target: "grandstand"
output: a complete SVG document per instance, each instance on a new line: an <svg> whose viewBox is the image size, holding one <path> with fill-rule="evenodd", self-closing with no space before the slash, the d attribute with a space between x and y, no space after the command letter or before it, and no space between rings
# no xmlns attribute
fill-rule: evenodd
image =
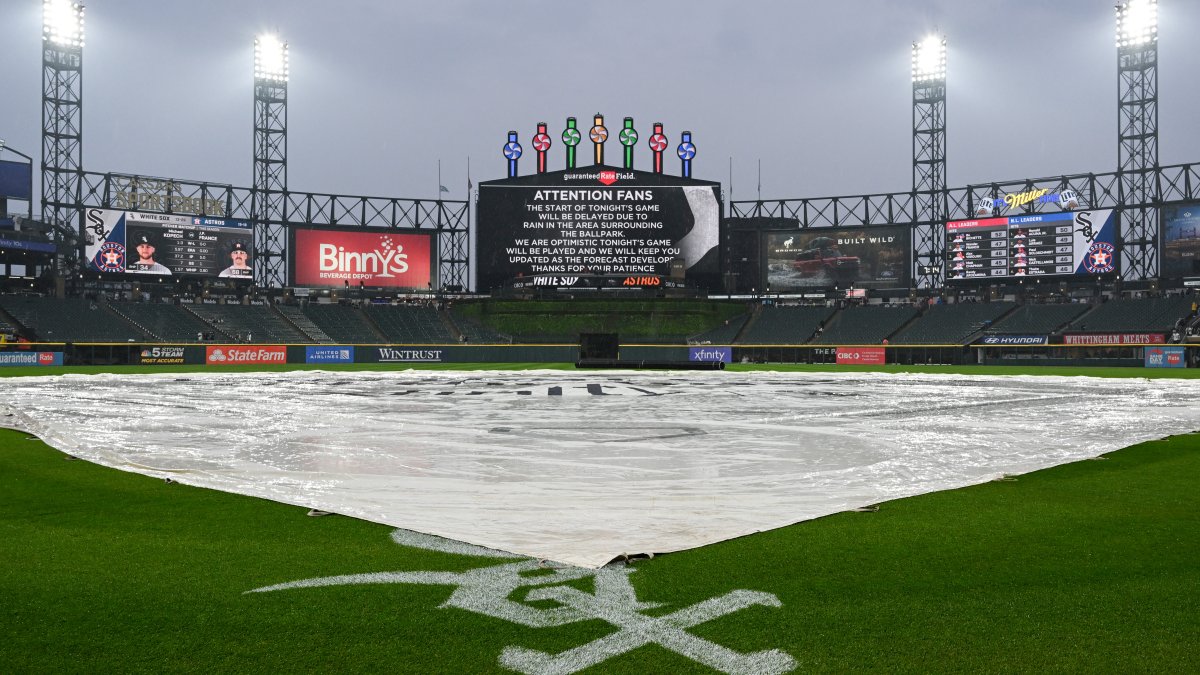
<svg viewBox="0 0 1200 675"><path fill-rule="evenodd" d="M371 324L365 313L355 306L336 304L321 304L309 302L301 310L304 316L332 342L339 342L347 344L382 344L388 341L382 332Z"/></svg>
<svg viewBox="0 0 1200 675"><path fill-rule="evenodd" d="M289 322L271 306L247 305L194 304L183 306L212 328L232 337L237 341L254 342L272 342L284 344L314 343L315 341Z"/></svg>
<svg viewBox="0 0 1200 675"><path fill-rule="evenodd" d="M742 344L805 344L816 335L835 312L834 308L822 306L762 306L750 320L738 342Z"/></svg>
<svg viewBox="0 0 1200 675"><path fill-rule="evenodd" d="M1087 304L1024 304L995 322L984 333L991 335L1009 334L1020 335L1043 335L1057 332L1068 323L1089 309Z"/></svg>
<svg viewBox="0 0 1200 675"><path fill-rule="evenodd" d="M397 305L381 305L373 304L367 306L364 313L368 320L375 325L385 337L387 342L401 344L441 344L458 342L437 311L432 307Z"/></svg>
<svg viewBox="0 0 1200 675"><path fill-rule="evenodd" d="M105 303L81 298L69 298L63 299L24 295L0 295L0 307L24 328L26 336L45 342L139 342L153 338L108 308Z"/></svg>
<svg viewBox="0 0 1200 675"><path fill-rule="evenodd" d="M1137 299L1116 299L1096 306L1092 311L1077 318L1066 327L1065 332L1108 332L1137 331L1170 332L1180 320L1190 316L1193 298L1188 296Z"/></svg>
<svg viewBox="0 0 1200 675"><path fill-rule="evenodd" d="M886 340L915 318L918 312L917 308L909 305L864 305L850 307L840 312L826 326L822 333L812 341L816 344L836 345L841 344L878 344Z"/></svg>
<svg viewBox="0 0 1200 675"><path fill-rule="evenodd" d="M974 303L940 304L931 305L919 318L888 341L894 344L963 344L969 342L973 336L989 328L1001 317L1016 307L1015 302L996 302L992 303Z"/></svg>
<svg viewBox="0 0 1200 675"><path fill-rule="evenodd" d="M166 342L199 342L203 340L202 334L214 330L212 326L206 323L193 314L172 303L146 303L120 302L107 305L111 310L139 328L157 341ZM216 331L219 336L226 337L222 331Z"/></svg>

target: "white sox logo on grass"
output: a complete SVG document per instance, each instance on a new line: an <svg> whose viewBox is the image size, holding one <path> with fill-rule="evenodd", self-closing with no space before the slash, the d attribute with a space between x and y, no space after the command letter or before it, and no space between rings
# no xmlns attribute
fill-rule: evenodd
<svg viewBox="0 0 1200 675"><path fill-rule="evenodd" d="M557 654L513 646L505 647L498 658L501 666L532 675L573 673L652 643L725 673L767 674L788 672L798 665L791 656L776 649L743 654L688 633L686 629L752 606L781 607L775 595L759 591L737 590L662 615L648 616L641 612L661 607L661 603L639 601L629 578L635 571L625 566L610 566L597 570L578 568L552 569L549 574L525 576L544 567L538 560L525 560L458 572L384 572L308 579L253 589L250 593L341 585L390 584L451 585L456 589L440 608L457 608L535 628L552 627L599 619L619 629L604 637ZM401 545L486 557L512 557L504 553L397 529L391 537ZM585 577L593 577L594 592L589 593L565 584ZM536 606L528 603L554 601L554 607ZM519 589L529 588L521 600L513 599Z"/></svg>

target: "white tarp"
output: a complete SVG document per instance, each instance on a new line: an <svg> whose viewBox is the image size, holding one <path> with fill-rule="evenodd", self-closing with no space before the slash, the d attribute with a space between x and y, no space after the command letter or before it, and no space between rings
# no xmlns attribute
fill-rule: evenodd
<svg viewBox="0 0 1200 675"><path fill-rule="evenodd" d="M587 567L597 567L619 555L686 549L886 500L972 484L1094 456L1143 441L1200 429L1200 389L1191 381L1046 377L971 377L866 373L848 374L691 372L649 373L562 371L487 372L311 372L72 376L5 379L0 425L28 430L56 448L99 464L190 484L325 510L497 549Z"/></svg>

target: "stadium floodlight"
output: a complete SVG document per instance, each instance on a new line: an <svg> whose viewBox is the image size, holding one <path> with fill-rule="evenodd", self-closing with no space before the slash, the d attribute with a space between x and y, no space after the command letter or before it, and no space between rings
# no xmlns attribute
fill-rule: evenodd
<svg viewBox="0 0 1200 675"><path fill-rule="evenodd" d="M280 80L286 82L288 78L288 45L273 34L265 34L255 38L255 75L256 79Z"/></svg>
<svg viewBox="0 0 1200 675"><path fill-rule="evenodd" d="M43 9L43 39L67 47L83 48L84 44L84 6L80 3L69 0L44 0Z"/></svg>
<svg viewBox="0 0 1200 675"><path fill-rule="evenodd" d="M912 74L914 82L929 80L944 80L946 75L946 38L934 35L930 35L918 43L913 43L912 52Z"/></svg>
<svg viewBox="0 0 1200 675"><path fill-rule="evenodd" d="M1158 0L1128 0L1116 6L1117 20L1117 47L1124 47L1135 46L1157 41Z"/></svg>

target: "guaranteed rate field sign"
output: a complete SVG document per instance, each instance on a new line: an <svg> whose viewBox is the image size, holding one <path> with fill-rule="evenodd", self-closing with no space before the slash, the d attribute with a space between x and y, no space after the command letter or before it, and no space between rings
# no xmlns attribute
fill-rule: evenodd
<svg viewBox="0 0 1200 675"><path fill-rule="evenodd" d="M480 183L477 246L479 290L490 290L527 277L553 277L557 286L568 286L587 275L621 275L631 277L669 276L673 264L682 266L688 286L717 289L720 279L719 249L721 204L719 183L603 166L594 166Z"/></svg>

